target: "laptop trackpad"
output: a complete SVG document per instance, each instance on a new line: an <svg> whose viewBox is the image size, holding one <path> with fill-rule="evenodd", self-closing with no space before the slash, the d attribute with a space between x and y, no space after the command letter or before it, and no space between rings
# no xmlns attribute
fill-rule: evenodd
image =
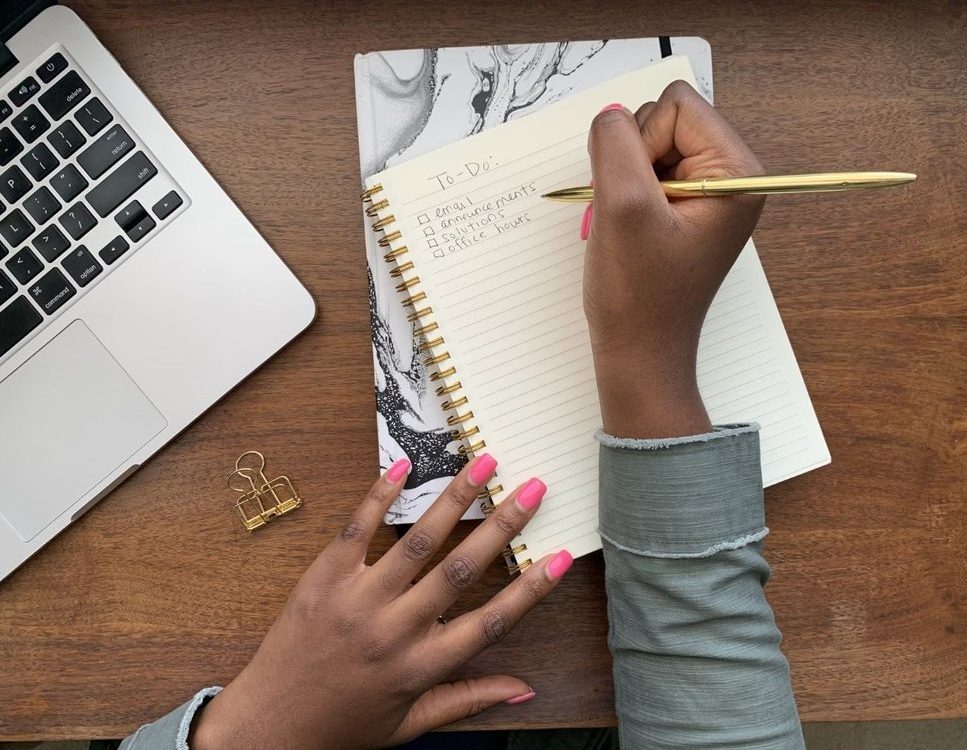
<svg viewBox="0 0 967 750"><path fill-rule="evenodd" d="M75 321L0 384L0 515L25 542L31 539L94 487L128 461L132 455L167 426L166 420L82 321Z"/></svg>

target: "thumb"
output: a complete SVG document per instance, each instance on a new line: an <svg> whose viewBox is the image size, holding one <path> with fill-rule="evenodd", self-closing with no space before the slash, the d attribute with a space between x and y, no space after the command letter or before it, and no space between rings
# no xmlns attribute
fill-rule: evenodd
<svg viewBox="0 0 967 750"><path fill-rule="evenodd" d="M522 703L533 698L535 694L531 687L519 679L506 675L493 675L480 678L474 678L439 684L422 695L410 709L391 739L395 743L405 742L434 729L477 714L492 706L502 702Z"/></svg>
<svg viewBox="0 0 967 750"><path fill-rule="evenodd" d="M643 197L651 196L664 200L664 196L650 159L635 117L621 105L615 104L604 108L594 119L589 132L588 145L595 195L595 215L609 214L612 210L621 211L631 206L641 206Z"/></svg>

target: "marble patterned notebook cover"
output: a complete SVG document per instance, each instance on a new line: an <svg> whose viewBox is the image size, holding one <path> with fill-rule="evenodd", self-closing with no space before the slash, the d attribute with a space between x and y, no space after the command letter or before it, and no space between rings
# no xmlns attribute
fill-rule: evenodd
<svg viewBox="0 0 967 750"><path fill-rule="evenodd" d="M626 72L650 65L671 54L687 54L702 94L712 101L711 57L707 41L697 37L653 38L387 51L355 56L355 81L361 181L380 171L497 125L526 115L551 103ZM455 451L443 411L416 349L412 323L408 322L375 232L367 219L364 224L369 283L380 468L384 469L405 455L414 465L400 499L387 514L387 523L414 523L465 462ZM483 517L476 504L464 518Z"/></svg>

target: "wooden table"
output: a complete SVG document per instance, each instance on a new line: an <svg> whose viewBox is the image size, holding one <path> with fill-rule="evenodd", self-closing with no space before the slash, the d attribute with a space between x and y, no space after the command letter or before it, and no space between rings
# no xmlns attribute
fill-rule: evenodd
<svg viewBox="0 0 967 750"><path fill-rule="evenodd" d="M118 737L182 702L201 686L229 681L248 660L301 572L345 518L373 477L376 464L374 405L353 94L352 54L373 49L677 34L703 35L712 45L717 103L773 171L865 168L905 169L921 175L914 188L850 196L773 199L756 231L757 244L833 455L833 465L768 490L770 597L783 633L803 720L931 719L967 715L965 592L965 368L967 195L967 66L965 13L948 3L656 3L650 11L641 3L406 2L149 2L77 0L74 6L313 293L321 313L309 331L208 413L116 492L0 586L0 739ZM512 666L541 696L527 707L501 707L463 724L468 727L590 726L614 723L600 555L580 560L564 585L507 639L470 666L475 673ZM249 537L232 516L224 479L240 451L263 450L272 470L292 476L307 503L288 519ZM465 606L483 601L507 579L497 567ZM388 528L375 545L382 552L395 540Z"/></svg>

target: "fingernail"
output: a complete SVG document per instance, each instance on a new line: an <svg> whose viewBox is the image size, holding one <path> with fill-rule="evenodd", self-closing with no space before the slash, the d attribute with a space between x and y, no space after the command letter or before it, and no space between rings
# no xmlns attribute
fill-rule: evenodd
<svg viewBox="0 0 967 750"><path fill-rule="evenodd" d="M586 208L583 214L580 230L580 240L587 240L589 233L592 217L593 204L589 203Z"/></svg>
<svg viewBox="0 0 967 750"><path fill-rule="evenodd" d="M531 478L524 486L519 493L516 499L519 506L525 511L530 511L539 504L545 493L547 488L545 484L539 479L535 478Z"/></svg>
<svg viewBox="0 0 967 750"><path fill-rule="evenodd" d="M484 485L492 476L497 465L497 461L489 454L484 454L476 459L470 470L470 479L476 485Z"/></svg>
<svg viewBox="0 0 967 750"><path fill-rule="evenodd" d="M573 562L573 558L567 550L561 550L548 564L546 569L548 577L553 581L559 580L569 569Z"/></svg>
<svg viewBox="0 0 967 750"><path fill-rule="evenodd" d="M624 105L620 103L611 103L604 107L601 111L601 113L614 110L624 109Z"/></svg>
<svg viewBox="0 0 967 750"><path fill-rule="evenodd" d="M396 461L389 469L386 474L386 478L391 482L395 482L403 478L409 473L411 466L410 460L406 458L401 458Z"/></svg>
<svg viewBox="0 0 967 750"><path fill-rule="evenodd" d="M506 700L504 703L514 705L524 703L530 700L536 696L536 692L532 690L528 692Z"/></svg>

